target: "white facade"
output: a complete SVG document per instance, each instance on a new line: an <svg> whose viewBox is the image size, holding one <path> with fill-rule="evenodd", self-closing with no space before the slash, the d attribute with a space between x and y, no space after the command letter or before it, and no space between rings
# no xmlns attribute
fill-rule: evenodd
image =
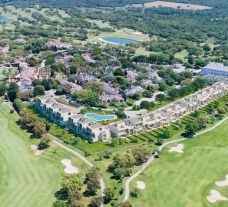
<svg viewBox="0 0 228 207"><path fill-rule="evenodd" d="M181 118L208 104L214 100L228 93L228 82L217 82L215 84L195 93L170 104L152 112L141 116L113 123L109 125L110 130L113 137L126 137L135 134L139 134L146 131L164 127L173 123L174 123Z"/></svg>
<svg viewBox="0 0 228 207"><path fill-rule="evenodd" d="M212 62L210 63L203 68L201 73L203 74L201 75L216 75L228 77L228 66L225 66L225 65L221 63L216 63Z"/></svg>

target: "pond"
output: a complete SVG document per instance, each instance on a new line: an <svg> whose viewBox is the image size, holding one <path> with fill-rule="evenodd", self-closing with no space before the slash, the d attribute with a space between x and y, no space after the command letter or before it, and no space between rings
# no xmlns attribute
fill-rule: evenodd
<svg viewBox="0 0 228 207"><path fill-rule="evenodd" d="M3 23L8 21L8 18L4 16L0 16L0 23Z"/></svg>
<svg viewBox="0 0 228 207"><path fill-rule="evenodd" d="M139 42L139 41L128 39L124 38L112 37L105 37L101 39L105 42L106 42L114 44L127 45L131 44L135 44Z"/></svg>
<svg viewBox="0 0 228 207"><path fill-rule="evenodd" d="M101 115L92 113L88 113L84 115L87 117L93 119L96 121L106 121L115 119L115 116L113 115Z"/></svg>

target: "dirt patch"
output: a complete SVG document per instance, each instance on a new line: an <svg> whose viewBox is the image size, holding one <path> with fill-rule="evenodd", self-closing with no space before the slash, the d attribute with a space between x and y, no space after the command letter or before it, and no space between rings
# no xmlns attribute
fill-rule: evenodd
<svg viewBox="0 0 228 207"><path fill-rule="evenodd" d="M150 2L142 4L132 4L131 7L144 8L154 8L165 7L177 9L190 10L203 10L212 9L212 7L205 6L201 5L189 4L179 3L164 1L156 1L154 2Z"/></svg>
<svg viewBox="0 0 228 207"><path fill-rule="evenodd" d="M80 173L79 172L79 171L77 167L73 166L71 160L67 159L63 159L62 161L61 159L61 163L65 166L64 172L68 174Z"/></svg>
<svg viewBox="0 0 228 207"><path fill-rule="evenodd" d="M31 145L31 149L33 150L35 155L38 156L42 154L43 152L43 150L39 150L39 149L38 145Z"/></svg>
<svg viewBox="0 0 228 207"><path fill-rule="evenodd" d="M137 182L137 189L141 190L145 189L146 185L145 182L141 181L137 181L136 184Z"/></svg>
<svg viewBox="0 0 228 207"><path fill-rule="evenodd" d="M176 145L178 146L172 147L170 147L172 148L168 151L171 152L184 153L184 146L185 145L181 144Z"/></svg>
<svg viewBox="0 0 228 207"><path fill-rule="evenodd" d="M211 195L207 196L207 200L211 203L214 203L220 201L227 201L228 199L228 198L221 195L220 192L219 192L215 190L211 190L210 193L210 194Z"/></svg>
<svg viewBox="0 0 228 207"><path fill-rule="evenodd" d="M228 186L228 173L225 178L225 180L221 181L217 181L215 184L220 187Z"/></svg>

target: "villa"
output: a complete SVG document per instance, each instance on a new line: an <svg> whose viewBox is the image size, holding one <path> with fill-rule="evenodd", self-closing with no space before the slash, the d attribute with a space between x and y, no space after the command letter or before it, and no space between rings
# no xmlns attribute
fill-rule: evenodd
<svg viewBox="0 0 228 207"><path fill-rule="evenodd" d="M130 83L136 83L136 79L138 74L135 70L128 70L127 73L127 78Z"/></svg>
<svg viewBox="0 0 228 207"><path fill-rule="evenodd" d="M84 117L84 115L82 115L78 114L78 115L70 117L67 124L68 128L75 132L77 134L79 134L84 137L88 140L94 142L101 140L107 140L111 138L110 130L109 130L108 126L105 126L94 121L88 118Z"/></svg>
<svg viewBox="0 0 228 207"><path fill-rule="evenodd" d="M210 63L203 68L201 74L204 75L215 75L228 77L228 66L226 66L222 63L216 63L212 62Z"/></svg>
<svg viewBox="0 0 228 207"><path fill-rule="evenodd" d="M51 48L52 47L56 47L58 49L70 48L73 46L69 43L62 42L56 41L50 41L45 44L46 46Z"/></svg>
<svg viewBox="0 0 228 207"><path fill-rule="evenodd" d="M95 142L101 140L106 140L110 139L111 135L110 131L108 127L98 123L80 114L80 109L75 108L64 104L59 103L54 99L47 96L45 96L37 99L35 105L38 110L52 121L61 126L65 126L71 130L75 133L80 135L86 139L92 142Z"/></svg>
<svg viewBox="0 0 228 207"><path fill-rule="evenodd" d="M131 95L137 93L143 93L145 89L144 89L140 86L133 86L129 89L127 89L123 92L127 95Z"/></svg>
<svg viewBox="0 0 228 207"><path fill-rule="evenodd" d="M114 95L118 95L119 93L119 89L117 88L115 88L111 85L113 84L108 83L104 83L104 92L107 94Z"/></svg>
<svg viewBox="0 0 228 207"><path fill-rule="evenodd" d="M103 92L101 96L101 100L103 103L107 103L116 102L120 103L124 102L124 98L122 96L118 95L110 95Z"/></svg>
<svg viewBox="0 0 228 207"><path fill-rule="evenodd" d="M68 80L63 80L59 83L63 86L65 86L69 85L70 87L70 92L73 93L76 91L78 91L82 90L82 86L79 85L75 83L67 81Z"/></svg>
<svg viewBox="0 0 228 207"><path fill-rule="evenodd" d="M130 135L138 134L142 132L147 130L151 130L164 127L174 123L181 118L208 104L214 100L224 95L228 92L228 82L217 82L215 84L195 93L170 104L152 112L143 115L138 117L131 118L110 124L109 126L111 133L113 137L126 137Z"/></svg>
<svg viewBox="0 0 228 207"><path fill-rule="evenodd" d="M84 60L89 63L96 63L96 62L92 57L90 53L85 53L81 55Z"/></svg>

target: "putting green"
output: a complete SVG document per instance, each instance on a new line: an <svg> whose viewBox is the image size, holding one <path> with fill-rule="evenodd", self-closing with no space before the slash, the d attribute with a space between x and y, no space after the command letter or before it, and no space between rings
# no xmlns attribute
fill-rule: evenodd
<svg viewBox="0 0 228 207"><path fill-rule="evenodd" d="M182 154L168 152L170 146L167 147L160 158L154 163L140 176L132 183L131 188L133 190L137 180L143 180L146 184L146 188L140 192L139 198L132 198L130 199L135 206L139 206L150 207L152 206L161 207L223 207L228 206L228 201L221 201L213 204L208 202L206 198L209 194L210 190L214 189L218 191L224 196L228 197L228 187L219 187L215 185L216 181L224 180L225 176L228 172L228 121L225 122L213 130L205 134L191 140L183 142L184 146L184 153Z"/></svg>
<svg viewBox="0 0 228 207"><path fill-rule="evenodd" d="M67 158L72 160L72 163L82 171L87 167L85 165L69 154L63 151L56 146L53 146L42 154L41 156L35 156L30 147L31 143L37 143L37 140L31 140L28 134L20 129L16 124L17 116L9 113L9 108L1 103L0 108L0 206L11 207L51 207L54 200L54 193L59 189L61 180L64 173L64 166L60 163L61 159Z"/></svg>

